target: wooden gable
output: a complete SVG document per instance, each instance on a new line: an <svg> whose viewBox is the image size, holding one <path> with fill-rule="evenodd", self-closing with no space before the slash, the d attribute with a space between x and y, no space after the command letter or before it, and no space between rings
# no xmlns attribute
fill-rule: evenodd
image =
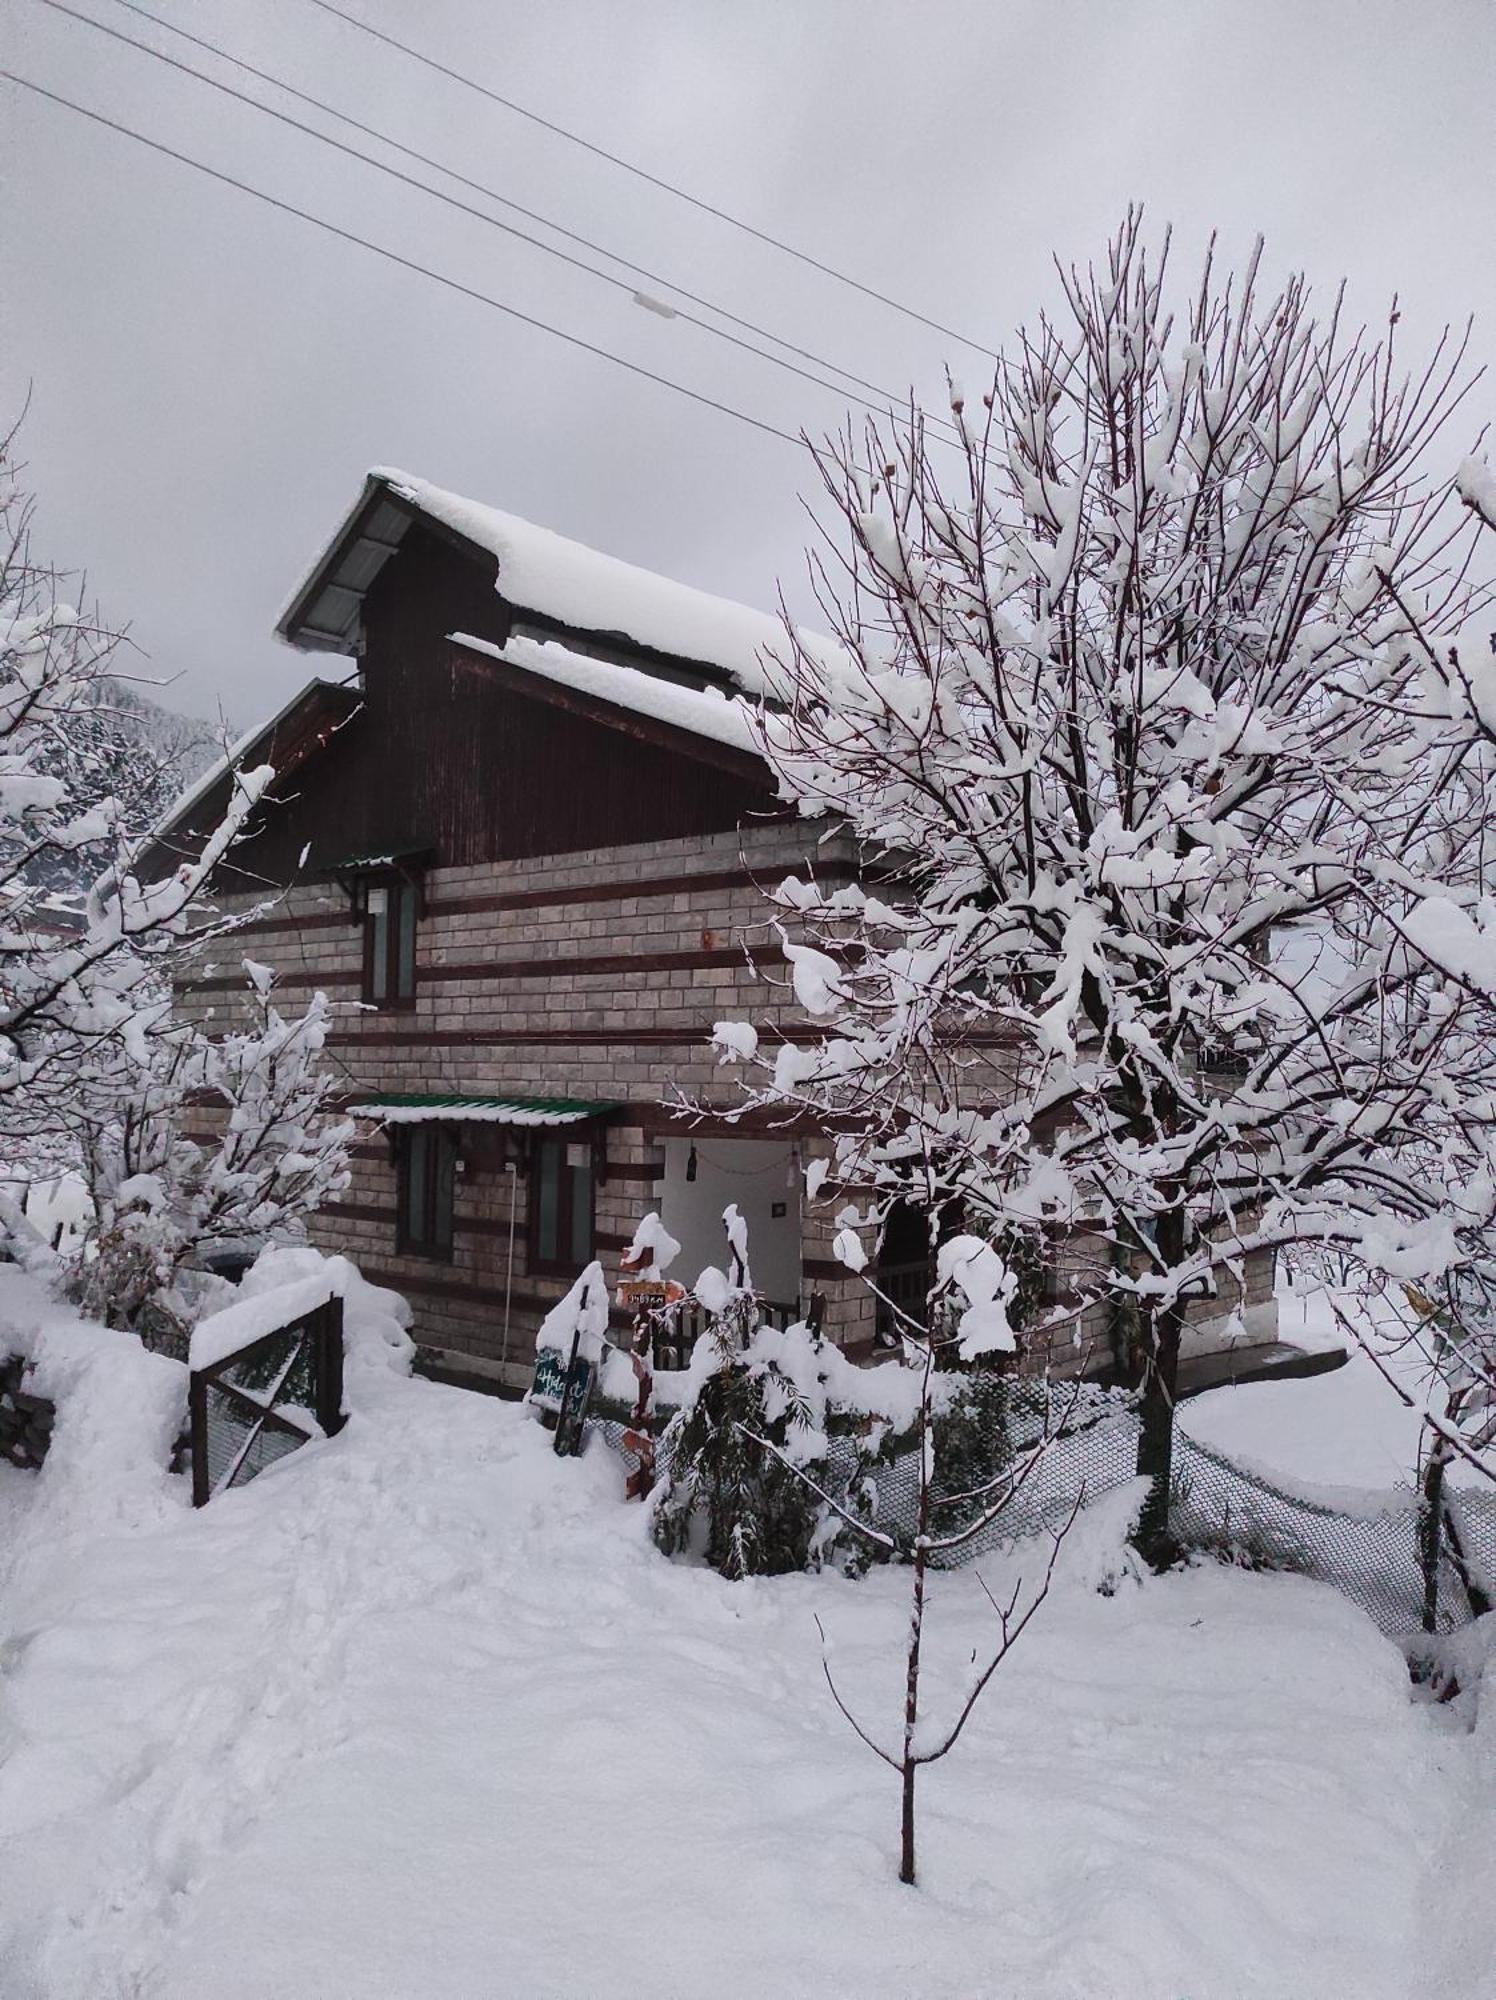
<svg viewBox="0 0 1496 2000"><path fill-rule="evenodd" d="M323 871L338 856L422 846L439 865L461 865L721 832L777 808L767 770L747 754L562 690L449 642L454 629L502 645L509 636L514 613L494 589L495 563L419 525L412 527L371 586L363 603L363 706L278 793L232 859L236 876L276 884Z"/></svg>

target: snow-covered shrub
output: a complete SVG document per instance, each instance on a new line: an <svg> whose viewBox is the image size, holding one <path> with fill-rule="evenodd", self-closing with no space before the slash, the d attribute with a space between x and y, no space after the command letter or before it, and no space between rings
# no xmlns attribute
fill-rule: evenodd
<svg viewBox="0 0 1496 2000"><path fill-rule="evenodd" d="M44 1284L12 1268L0 1268L0 1348L29 1362L27 1387L54 1404L56 1414L49 1448L38 1476L38 1502L50 1532L59 1535L89 1526L142 1523L179 1502L168 1476L187 1413L187 1370L180 1362L146 1351L135 1338L86 1319L51 1295Z"/></svg>
<svg viewBox="0 0 1496 2000"><path fill-rule="evenodd" d="M781 1445L792 1445L797 1414L792 1404L782 1401L778 1419L769 1417L769 1397L779 1400L779 1385L765 1372L735 1361L713 1371L671 1421L663 1443L669 1470L657 1489L652 1519L656 1543L666 1554L694 1553L727 1578L793 1572L811 1568L819 1514L807 1488L753 1440L762 1435Z"/></svg>
<svg viewBox="0 0 1496 2000"><path fill-rule="evenodd" d="M328 1111L335 1080L320 1062L330 1019L325 995L315 994L303 1015L285 1018L273 1003L273 980L265 968L245 961L254 1015L250 1025L216 1042L186 1023L169 1023L114 1062L118 1098L84 1114L84 1164L93 1199L94 1225L68 1267L68 1290L88 1315L158 1337L180 1336L195 1314L191 1269L216 1252L256 1248L267 1240L295 1240L307 1216L346 1187L352 1123ZM220 1132L205 1144L183 1130L188 1112L219 1111Z"/></svg>
<svg viewBox="0 0 1496 2000"><path fill-rule="evenodd" d="M655 1493L652 1529L657 1545L666 1553L693 1552L726 1577L788 1573L816 1566L825 1557L835 1524L809 1484L784 1463L780 1453L814 1479L826 1461L825 1380L818 1366L819 1341L802 1326L780 1333L765 1327L743 1338L753 1303L751 1294L711 1273L704 1274L713 1323L697 1340L686 1378L684 1399L665 1430L658 1455L666 1470Z"/></svg>
<svg viewBox="0 0 1496 2000"><path fill-rule="evenodd" d="M690 1551L729 1576L813 1569L829 1563L855 1575L877 1560L911 1561L917 1523L909 1499L919 1442L921 1370L895 1359L862 1369L802 1324L781 1330L765 1324L740 1345L734 1331L723 1339L715 1326L698 1340L679 1405L661 1440L662 1481L654 1517L655 1541L667 1553ZM928 1387L934 1487L943 1532L953 1534L982 1519L992 1483L1015 1461L1014 1431L1036 1429L1034 1395L1004 1374L986 1368L937 1374ZM858 1523L878 1526L877 1542L857 1533Z"/></svg>

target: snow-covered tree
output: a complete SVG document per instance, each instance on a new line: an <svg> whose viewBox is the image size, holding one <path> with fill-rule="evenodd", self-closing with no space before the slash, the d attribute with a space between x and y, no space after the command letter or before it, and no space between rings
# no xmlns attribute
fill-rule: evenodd
<svg viewBox="0 0 1496 2000"><path fill-rule="evenodd" d="M32 502L17 483L13 433L0 444L0 1142L12 1162L39 1147L66 1151L86 1128L97 1129L122 1075L151 1072L151 1039L169 1032L169 964L191 926L205 923L203 891L272 776L269 767L237 774L229 809L196 858L155 881L138 872L148 829L91 780L90 734L108 703L109 669L118 638L105 624L67 603L67 578L35 557L31 543ZM68 874L81 854L108 855L79 912L58 910L52 883ZM37 1250L17 1203L0 1198L0 1228L25 1257Z"/></svg>
<svg viewBox="0 0 1496 2000"><path fill-rule="evenodd" d="M1437 1572L1439 1501L1445 1470L1456 1458L1496 1481L1496 1242L1479 1243L1427 1291L1413 1286L1388 1294L1371 1285L1338 1309L1341 1323L1378 1364L1394 1393L1424 1416L1422 1484L1431 1528L1429 1574ZM1432 607L1424 590L1405 588L1388 563L1379 565L1381 578L1396 603L1406 644L1424 667L1422 720L1446 742L1473 745L1474 761L1487 770L1496 762L1496 596L1496 474L1486 459L1472 455L1456 470L1457 497L1481 531L1467 552L1467 567L1488 587L1469 593L1463 630ZM1463 997L1470 1034L1487 1040L1496 1035L1496 917L1482 851L1462 875L1426 895L1414 918L1419 943Z"/></svg>
<svg viewBox="0 0 1496 2000"><path fill-rule="evenodd" d="M1007 1373L1017 1340L1006 1311L1015 1283L1002 1257L981 1239L958 1235L941 1246L927 1329L906 1343L906 1368L888 1362L881 1371L915 1375L912 1420L903 1437L914 1472L913 1516L906 1524L875 1523L820 1484L820 1467L803 1446L793 1452L781 1417L779 1437L752 1416L731 1411L728 1422L779 1482L778 1514L794 1519L787 1497L795 1485L821 1504L822 1534L833 1528L878 1558L909 1564L910 1612L906 1630L901 1728L894 1744L853 1713L832 1669L822 1623L822 1672L836 1706L861 1741L900 1776L900 1882L917 1883L917 1781L920 1770L950 1755L993 1677L1048 1597L1060 1550L1081 1509L1081 1490L1037 1538L1044 1551L1002 1600L974 1573L997 1619L997 1639L983 1659L973 1653L967 1680L950 1714L937 1722L923 1707L922 1678L932 1571L971 1552L999 1523L1033 1479L1074 1405L1044 1403L1043 1413L1027 1440L1015 1448L1009 1425ZM981 1383L955 1398L950 1373L957 1361L982 1363ZM790 1381L773 1401L793 1416L799 1400ZM998 1408L982 1408L982 1389L999 1392ZM971 1423L974 1393L986 1422ZM975 1455L961 1449L975 1428ZM740 1368L734 1374L752 1380L752 1371Z"/></svg>
<svg viewBox="0 0 1496 2000"><path fill-rule="evenodd" d="M118 675L104 674L91 683L86 697L69 716L66 732L44 744L35 764L38 774L58 778L79 812L107 801L114 828L136 839L146 836L221 751L221 743L206 723L173 712ZM108 834L102 842L75 850L45 852L32 863L32 878L66 896L84 893L96 875L114 859Z"/></svg>
<svg viewBox="0 0 1496 2000"><path fill-rule="evenodd" d="M1132 1333L1143 1388L1141 1467L1154 1481L1141 1539L1164 1550L1176 1369L1188 1308L1252 1253L1331 1245L1375 1271L1427 1282L1476 1253L1492 1216L1490 1139L1496 1052L1481 998L1448 972L1447 913L1480 903L1491 842L1490 753L1450 716L1409 606L1436 652L1472 612L1463 515L1429 448L1467 393L1461 340L1447 336L1410 376L1397 362L1395 308L1380 340L1348 327L1340 298L1317 320L1301 278L1265 296L1257 251L1237 278L1206 265L1174 311L1166 239L1156 255L1131 214L1099 269L1062 271L1060 309L1018 340L984 395L951 390L952 444L919 415L820 453L832 525L812 567L834 647L789 634L758 732L785 795L860 837L862 885L827 890L810 873L778 891L801 936L785 942L798 999L822 1027L814 1042L770 1049L725 1023L724 1057L744 1063L759 1102L807 1109L837 1135L836 1180L865 1194L864 1225L906 1200L1001 1244L1019 1233L1063 1243L1071 1302L1103 1301Z"/></svg>
<svg viewBox="0 0 1496 2000"><path fill-rule="evenodd" d="M329 1024L329 1004L319 992L302 1015L286 1019L274 1005L270 970L246 959L252 1011L250 1024L215 1041L163 1012L144 1039L144 1063L122 1050L110 1087L96 1090L84 1118L83 1155L95 1222L71 1267L70 1290L92 1317L154 1333L179 1332L190 1322L193 1302L182 1294L183 1273L218 1252L259 1248L268 1241L295 1241L306 1217L347 1188L352 1121L336 1116L329 1103L336 1080L320 1062ZM192 1137L186 1127L216 1114L219 1130L211 1142Z"/></svg>

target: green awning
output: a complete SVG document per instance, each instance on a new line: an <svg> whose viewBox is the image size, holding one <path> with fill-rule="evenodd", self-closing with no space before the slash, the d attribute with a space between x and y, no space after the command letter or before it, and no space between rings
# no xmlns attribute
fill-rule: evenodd
<svg viewBox="0 0 1496 2000"><path fill-rule="evenodd" d="M599 1102L558 1097L487 1096L415 1093L389 1094L350 1107L355 1114L387 1124L441 1121L487 1123L526 1127L544 1127L576 1124L601 1117L623 1107L616 1101Z"/></svg>
<svg viewBox="0 0 1496 2000"><path fill-rule="evenodd" d="M430 860L434 849L428 844L423 846L392 849L348 856L336 860L316 863L318 871L340 876L367 873L382 869L422 864Z"/></svg>

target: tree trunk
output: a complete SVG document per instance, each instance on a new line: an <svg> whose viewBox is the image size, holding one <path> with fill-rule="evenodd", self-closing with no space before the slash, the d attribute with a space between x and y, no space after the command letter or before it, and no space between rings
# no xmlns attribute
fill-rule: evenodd
<svg viewBox="0 0 1496 2000"><path fill-rule="evenodd" d="M915 1846L915 1801L916 1741L922 1632L932 1500L930 1433L930 1377L934 1354L933 1335L924 1370L918 1428L920 1477L913 1555L913 1579L906 1675L906 1696L903 1735L900 1881L913 1887L916 1881Z"/></svg>
<svg viewBox="0 0 1496 2000"><path fill-rule="evenodd" d="M1152 1482L1138 1520L1135 1543L1145 1560L1154 1568L1165 1568L1178 1553L1169 1528L1173 1433L1179 1353L1183 1328L1183 1308L1176 1305L1152 1316L1145 1353L1140 1414L1141 1424L1136 1464L1137 1472Z"/></svg>
<svg viewBox="0 0 1496 2000"><path fill-rule="evenodd" d="M912 1758L906 1755L902 1770L901 1861L899 1879L904 1884L914 1886L916 1882L915 1857L915 1784L917 1765Z"/></svg>

